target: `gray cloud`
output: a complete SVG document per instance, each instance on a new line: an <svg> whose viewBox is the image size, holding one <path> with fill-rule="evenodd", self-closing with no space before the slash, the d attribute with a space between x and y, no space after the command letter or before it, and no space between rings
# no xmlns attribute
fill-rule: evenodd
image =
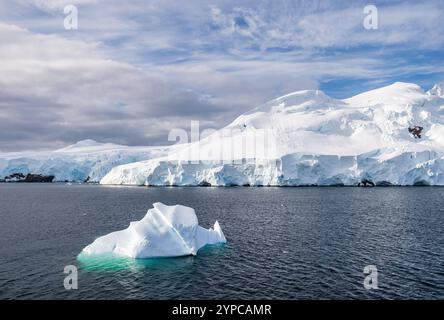
<svg viewBox="0 0 444 320"><path fill-rule="evenodd" d="M164 134L166 141L168 127L155 125L164 118L169 118L168 122L179 117L196 119L210 117L220 109L196 93L175 87L159 74L150 74L128 64L115 61L103 57L95 46L54 36L34 34L24 29L0 23L0 58L4 62L0 66L1 77L0 82L0 118L3 123L0 130L0 143L4 149L19 149L25 147L48 147L56 145L60 142L68 143L88 137L105 140L119 141L123 143L142 144L152 141L151 136L158 137L160 133Z"/></svg>
<svg viewBox="0 0 444 320"><path fill-rule="evenodd" d="M298 89L318 88L324 82L334 79L352 79L373 83L404 74L444 72L440 66L423 64L411 65L402 61L385 59L401 44L429 49L442 47L444 34L440 18L443 13L435 1L407 6L402 4L384 5L380 13L381 30L373 33L362 29L362 10L364 2L296 1L226 1L212 5L203 0L187 1L178 6L177 1L167 0L156 2L139 1L63 0L4 1L0 5L0 90L0 150L5 151L39 148L54 148L87 138L132 145L167 144L168 131L173 128L189 128L189 120L200 120L202 129L221 127L242 113L267 100ZM66 3L79 5L79 31L63 30L63 7ZM365 49L354 51L344 49L360 46ZM345 50L336 54L335 49ZM367 46L380 48L369 50Z"/></svg>

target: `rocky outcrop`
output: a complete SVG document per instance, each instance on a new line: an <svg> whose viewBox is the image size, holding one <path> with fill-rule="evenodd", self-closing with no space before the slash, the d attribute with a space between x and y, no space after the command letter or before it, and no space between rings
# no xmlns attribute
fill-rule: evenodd
<svg viewBox="0 0 444 320"><path fill-rule="evenodd" d="M54 176L52 175L47 176L38 174L28 174L25 179L24 182L38 182L49 183L53 181L54 180Z"/></svg>
<svg viewBox="0 0 444 320"><path fill-rule="evenodd" d="M55 176L51 175L47 175L49 176L38 174L34 174L30 173L26 175L22 173L14 173L4 178L4 182L26 182L33 183L31 182L49 183L53 181Z"/></svg>
<svg viewBox="0 0 444 320"><path fill-rule="evenodd" d="M5 177L4 180L6 182L18 182L23 180L27 177L24 174L20 173L14 173L10 175Z"/></svg>

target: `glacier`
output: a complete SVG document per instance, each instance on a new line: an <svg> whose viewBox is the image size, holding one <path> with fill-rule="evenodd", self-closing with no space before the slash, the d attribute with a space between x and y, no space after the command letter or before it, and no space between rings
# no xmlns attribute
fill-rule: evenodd
<svg viewBox="0 0 444 320"><path fill-rule="evenodd" d="M25 174L32 173L46 175L54 175L56 181L82 182L86 180L90 182L99 182L101 178L115 166L139 161L151 158L165 155L171 147L131 147L108 143L100 143L93 140L89 139L80 141L64 148L50 151L33 151L0 153L0 179L14 173L20 173Z"/></svg>
<svg viewBox="0 0 444 320"><path fill-rule="evenodd" d="M159 202L153 204L153 208L149 209L145 217L139 221L131 222L128 228L120 231L113 232L98 238L92 243L84 248L79 256L101 256L112 255L135 258L173 257L192 255L196 255L199 249L209 244L226 243L226 239L217 220L212 228L208 229L199 226L197 217L194 209L192 208L180 205L169 206Z"/></svg>
<svg viewBox="0 0 444 320"><path fill-rule="evenodd" d="M444 185L444 154L429 150L417 151L401 151L394 149L379 149L372 152L355 156L317 155L309 155L301 153L288 154L278 159L267 160L255 159L246 159L242 164L222 164L218 161L202 164L178 163L156 159L140 163L131 164L115 168L101 180L102 184L144 185L151 186L339 186L343 185L350 186L357 185L365 179L372 181L377 185L385 186L392 185Z"/></svg>
<svg viewBox="0 0 444 320"><path fill-rule="evenodd" d="M162 186L262 186L357 185L365 179L379 185L444 185L444 83L438 84L426 92L416 84L397 82L392 85L362 93L350 98L341 100L329 97L320 90L310 90L298 91L270 101L240 116L227 126L205 138L169 152L164 156L115 167L101 179L101 184ZM416 139L406 130L413 125L421 125L424 129L421 139ZM254 147L249 149L245 142L251 140ZM260 137L266 133L267 139Z"/></svg>
<svg viewBox="0 0 444 320"><path fill-rule="evenodd" d="M388 86L362 93L346 99L335 99L318 90L304 90L291 93L258 106L241 115L228 125L200 140L183 144L159 147L132 147L86 140L58 150L46 151L0 152L0 180L12 173L54 175L56 181L86 181L114 185L181 186L302 186L357 185L365 179L379 185L444 185L444 82L437 84L427 92L414 83L397 82ZM407 131L408 127L416 125L423 127L422 138L417 140Z"/></svg>

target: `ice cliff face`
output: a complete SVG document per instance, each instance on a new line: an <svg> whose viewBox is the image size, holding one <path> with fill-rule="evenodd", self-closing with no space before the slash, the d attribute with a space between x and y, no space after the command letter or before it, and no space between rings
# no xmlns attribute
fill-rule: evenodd
<svg viewBox="0 0 444 320"><path fill-rule="evenodd" d="M406 83L395 83L389 86L366 92L344 100L332 99L319 90L298 91L271 101L248 112L235 119L231 124L206 138L169 153L165 156L113 168L100 182L105 184L157 185L213 185L217 186L240 185L355 185L364 179L383 185L444 185L444 108L443 85L439 83L426 93L418 85ZM409 126L423 126L422 139L415 139L407 130Z"/></svg>
<svg viewBox="0 0 444 320"><path fill-rule="evenodd" d="M198 164L182 163L156 159L144 162L135 163L115 168L101 180L101 184L117 184L163 186L299 186L319 185L323 186L334 185L356 185L364 179L370 180L378 185L444 185L444 154L429 150L419 151L401 151L394 149L379 149L372 152L355 156L313 155L298 153L289 154L274 160L245 159L243 163L224 164L218 161Z"/></svg>
<svg viewBox="0 0 444 320"><path fill-rule="evenodd" d="M5 153L0 153L0 179L14 173L21 173L25 174L32 173L46 175L55 175L55 181L84 181L89 177L89 182L99 182L102 177L114 167L118 165L139 161L154 157L158 157L167 154L168 147L130 147L112 144L108 143L104 144L91 140L85 140L64 148L53 151Z"/></svg>

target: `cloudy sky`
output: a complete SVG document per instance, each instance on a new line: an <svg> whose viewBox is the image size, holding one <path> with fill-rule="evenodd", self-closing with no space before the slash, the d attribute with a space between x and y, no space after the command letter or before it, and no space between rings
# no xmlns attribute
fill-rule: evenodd
<svg viewBox="0 0 444 320"><path fill-rule="evenodd" d="M398 81L415 82L428 90L434 83L444 81L444 22L444 6L442 1L372 1L378 9L378 30L368 30L363 27L365 1L230 0L226 1L130 0L0 0L0 150L52 149L86 139L133 145L167 145L168 130L175 128L189 128L191 120L199 120L202 128L219 128L230 122L238 115L266 101L289 92L304 89L322 89L330 96L341 98ZM64 8L68 3L78 7L78 30L64 29Z"/></svg>

